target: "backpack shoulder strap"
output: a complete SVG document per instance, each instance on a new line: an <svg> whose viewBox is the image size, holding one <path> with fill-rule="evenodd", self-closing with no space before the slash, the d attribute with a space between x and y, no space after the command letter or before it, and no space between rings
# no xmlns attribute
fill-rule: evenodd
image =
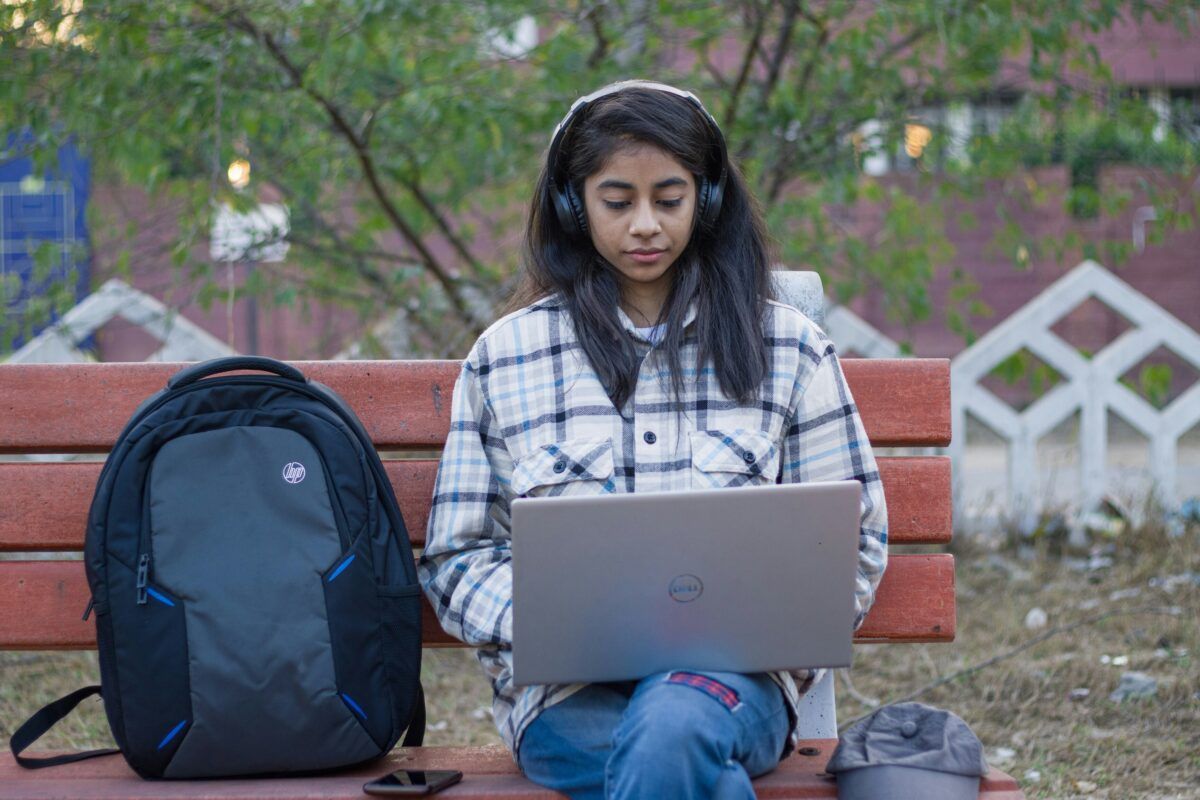
<svg viewBox="0 0 1200 800"><path fill-rule="evenodd" d="M422 685L418 681L418 695L413 714L403 740L402 747L418 747L422 745L426 724L426 711L425 698Z"/></svg>

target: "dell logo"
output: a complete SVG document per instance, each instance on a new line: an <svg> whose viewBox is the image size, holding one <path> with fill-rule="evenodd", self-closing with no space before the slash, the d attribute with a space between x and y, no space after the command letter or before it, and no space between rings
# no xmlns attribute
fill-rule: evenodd
<svg viewBox="0 0 1200 800"><path fill-rule="evenodd" d="M282 475L283 479L290 484L297 484L305 478L306 472L305 468L300 462L290 462L283 468Z"/></svg>
<svg viewBox="0 0 1200 800"><path fill-rule="evenodd" d="M672 599L681 603L687 603L695 600L703 593L703 584L697 576L689 574L684 574L674 578L669 585L669 593Z"/></svg>

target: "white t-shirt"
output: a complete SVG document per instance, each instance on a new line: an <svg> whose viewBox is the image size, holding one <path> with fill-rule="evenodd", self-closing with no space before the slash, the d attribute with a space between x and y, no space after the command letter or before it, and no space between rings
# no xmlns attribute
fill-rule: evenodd
<svg viewBox="0 0 1200 800"><path fill-rule="evenodd" d="M657 325L646 327L635 327L636 332L645 338L646 340L655 345L659 343L665 334L666 327L666 323L661 323Z"/></svg>

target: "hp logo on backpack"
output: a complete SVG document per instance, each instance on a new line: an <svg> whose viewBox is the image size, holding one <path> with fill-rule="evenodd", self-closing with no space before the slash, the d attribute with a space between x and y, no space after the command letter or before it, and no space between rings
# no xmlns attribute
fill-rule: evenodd
<svg viewBox="0 0 1200 800"><path fill-rule="evenodd" d="M304 465L298 462L289 462L283 469L283 479L290 484L297 484L303 481L306 473Z"/></svg>

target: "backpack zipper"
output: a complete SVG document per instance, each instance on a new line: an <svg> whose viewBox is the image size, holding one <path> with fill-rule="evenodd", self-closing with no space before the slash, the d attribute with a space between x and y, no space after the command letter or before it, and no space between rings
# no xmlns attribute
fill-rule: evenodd
<svg viewBox="0 0 1200 800"><path fill-rule="evenodd" d="M147 596L147 590L150 556L148 553L143 553L139 559L137 570L136 584L138 605L146 605L148 601Z"/></svg>
<svg viewBox="0 0 1200 800"><path fill-rule="evenodd" d="M136 569L136 601L138 605L146 605L148 601L147 591L152 548L150 534L150 504L148 495L150 482L150 474L147 470L142 493L142 505L143 519L139 533L138 558Z"/></svg>

